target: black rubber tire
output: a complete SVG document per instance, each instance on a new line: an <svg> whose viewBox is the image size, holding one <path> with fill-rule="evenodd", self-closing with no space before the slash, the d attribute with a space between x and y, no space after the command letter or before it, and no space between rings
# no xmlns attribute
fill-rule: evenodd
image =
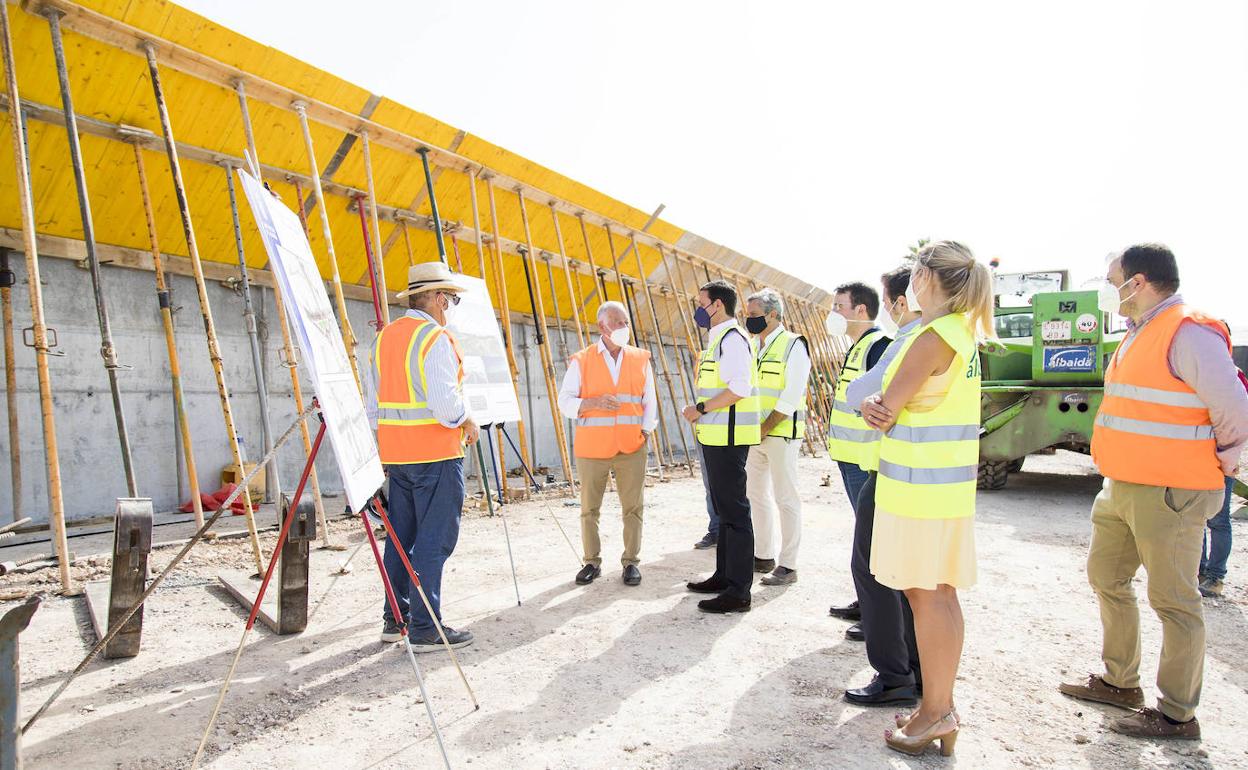
<svg viewBox="0 0 1248 770"><path fill-rule="evenodd" d="M977 489L998 490L1005 486L1008 478L1010 461L980 461L978 468Z"/></svg>
<svg viewBox="0 0 1248 770"><path fill-rule="evenodd" d="M1021 472L1026 458L1025 456L1012 461L1008 463L1008 471L1010 474Z"/></svg>

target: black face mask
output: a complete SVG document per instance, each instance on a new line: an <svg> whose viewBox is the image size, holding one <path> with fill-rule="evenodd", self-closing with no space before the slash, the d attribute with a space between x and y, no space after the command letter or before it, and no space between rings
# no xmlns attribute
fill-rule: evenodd
<svg viewBox="0 0 1248 770"><path fill-rule="evenodd" d="M748 316L745 323L746 329L752 334L756 335L762 333L767 328L767 321L765 316Z"/></svg>

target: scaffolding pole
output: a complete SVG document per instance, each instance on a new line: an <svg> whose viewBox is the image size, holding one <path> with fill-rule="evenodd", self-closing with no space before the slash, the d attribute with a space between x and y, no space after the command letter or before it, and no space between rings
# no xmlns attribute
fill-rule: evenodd
<svg viewBox="0 0 1248 770"><path fill-rule="evenodd" d="M367 129L363 129L360 133L363 156L365 167L369 207L372 229L372 244L377 245L381 244L379 223L370 148L369 135ZM381 307L382 319L385 324L390 323L390 315L383 257L379 252L377 256L376 263L372 277L372 281L382 300Z"/></svg>
<svg viewBox="0 0 1248 770"><path fill-rule="evenodd" d="M505 271L502 255L499 221L493 184L491 178L486 178L486 188L491 220L492 236L492 248L494 257L496 288L499 303L500 325L502 331L513 383L516 384L517 402L519 404L519 391L518 387L519 373L512 331L510 308ZM531 468L535 467L527 452L525 422L522 418L517 421L519 455L524 466ZM505 463L502 471L506 473Z"/></svg>
<svg viewBox="0 0 1248 770"><path fill-rule="evenodd" d="M3 319L3 342L5 358L5 374L8 433L10 456L11 493L13 522L22 519L20 514L22 486L20 432L16 387L14 326L11 288L15 283L15 275L10 266L10 249L3 247L0 251L0 313Z"/></svg>
<svg viewBox="0 0 1248 770"><path fill-rule="evenodd" d="M160 78L155 48L150 44L144 45L158 116L160 121L183 229L194 274L210 359L213 368L225 422L226 433L233 459L243 476L246 472L246 467L236 432L216 333L208 297L205 279L178 157L178 152ZM244 488L241 495L244 502L244 514L257 572L263 572L263 562L249 490Z"/></svg>

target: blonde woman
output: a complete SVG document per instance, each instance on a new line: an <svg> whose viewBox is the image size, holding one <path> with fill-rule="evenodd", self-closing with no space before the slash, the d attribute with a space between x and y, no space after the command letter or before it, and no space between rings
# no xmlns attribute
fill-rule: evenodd
<svg viewBox="0 0 1248 770"><path fill-rule="evenodd" d="M908 305L921 311L923 324L906 342L886 371L881 392L863 401L862 412L868 424L882 432L870 568L879 583L904 592L913 611L924 695L917 712L896 716L897 729L884 733L888 747L916 756L937 740L945 757L952 754L960 724L953 703L953 688L963 644L964 622L956 591L976 581L973 523L977 477L980 387L979 340L992 336L992 290L990 273L965 246L950 240L927 244L918 254L907 292Z"/></svg>

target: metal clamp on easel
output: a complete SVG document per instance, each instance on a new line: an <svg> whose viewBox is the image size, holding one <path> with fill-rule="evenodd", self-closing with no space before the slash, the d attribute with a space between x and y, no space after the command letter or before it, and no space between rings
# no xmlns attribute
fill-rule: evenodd
<svg viewBox="0 0 1248 770"><path fill-rule="evenodd" d="M152 546L153 504L150 498L118 498L115 518L111 576L109 581L94 581L86 584L85 593L88 609L97 638L103 639L137 601L146 589L148 573L148 557ZM104 658L134 657L139 653L142 633L143 610L141 606L104 647Z"/></svg>

